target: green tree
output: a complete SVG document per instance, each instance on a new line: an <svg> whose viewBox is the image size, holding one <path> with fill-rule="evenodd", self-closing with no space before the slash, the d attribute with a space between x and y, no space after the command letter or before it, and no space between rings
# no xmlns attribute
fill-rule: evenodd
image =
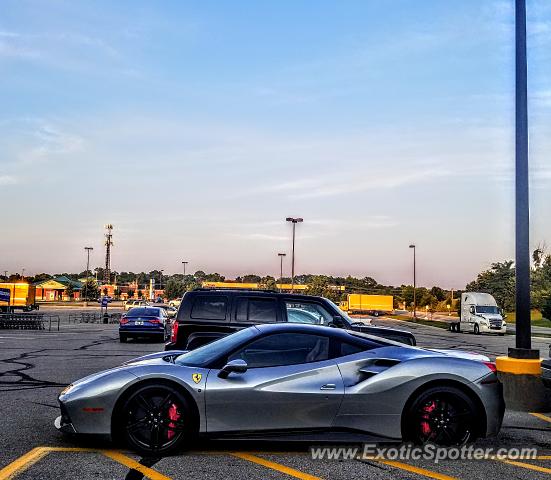
<svg viewBox="0 0 551 480"><path fill-rule="evenodd" d="M437 286L433 286L430 290L430 294L436 298L439 302L445 300L446 296L446 292L441 288Z"/></svg>
<svg viewBox="0 0 551 480"><path fill-rule="evenodd" d="M165 296L169 299L167 300L180 299L186 290L186 287L185 283L174 278L170 278L166 283L164 290Z"/></svg>
<svg viewBox="0 0 551 480"><path fill-rule="evenodd" d="M66 286L65 291L65 293L67 297L71 300L73 299L75 290L74 289L73 285L70 283Z"/></svg>
<svg viewBox="0 0 551 480"><path fill-rule="evenodd" d="M129 289L127 293L129 299L134 297L135 291L133 289Z"/></svg>
<svg viewBox="0 0 551 480"><path fill-rule="evenodd" d="M96 282L93 278L90 278L88 282L84 282L82 287L81 294L87 298L84 299L88 300L92 299L94 300L98 298L99 296L99 290L98 286Z"/></svg>
<svg viewBox="0 0 551 480"><path fill-rule="evenodd" d="M506 261L502 262L497 262L492 264L490 269L483 272L478 275L476 280L469 283L466 287L466 291L482 292L491 294L495 298L498 305L506 311L513 311L515 308L515 270L513 266L514 261Z"/></svg>
<svg viewBox="0 0 551 480"><path fill-rule="evenodd" d="M139 291L138 289L137 295L139 299L142 299L143 297L143 293L141 289Z"/></svg>
<svg viewBox="0 0 551 480"><path fill-rule="evenodd" d="M115 288L114 293L115 298L118 299L120 298L121 292L120 288Z"/></svg>
<svg viewBox="0 0 551 480"><path fill-rule="evenodd" d="M242 282L245 283L259 283L261 282L261 278L259 275L251 274L247 274L249 275L244 275L242 278Z"/></svg>
<svg viewBox="0 0 551 480"><path fill-rule="evenodd" d="M314 275L316 276L311 276L311 280L307 284L308 288L305 293L309 295L317 296L321 296L329 299L335 302L339 302L341 298L341 292L332 288L330 282L329 277L321 275Z"/></svg>
<svg viewBox="0 0 551 480"><path fill-rule="evenodd" d="M274 277L270 276L266 276L261 279L260 284L261 288L271 290L277 290L277 283Z"/></svg>

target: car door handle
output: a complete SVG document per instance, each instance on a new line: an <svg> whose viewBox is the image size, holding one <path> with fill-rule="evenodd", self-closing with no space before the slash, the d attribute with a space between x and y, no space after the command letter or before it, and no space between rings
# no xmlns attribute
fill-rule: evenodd
<svg viewBox="0 0 551 480"><path fill-rule="evenodd" d="M325 384L320 387L320 390L334 390L336 389L336 385L334 384Z"/></svg>

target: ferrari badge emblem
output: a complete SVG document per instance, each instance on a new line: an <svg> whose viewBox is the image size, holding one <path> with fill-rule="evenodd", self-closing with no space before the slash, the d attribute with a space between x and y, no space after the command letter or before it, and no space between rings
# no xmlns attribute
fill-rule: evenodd
<svg viewBox="0 0 551 480"><path fill-rule="evenodd" d="M202 378L202 374L200 373L195 373L191 375L193 380L197 385L201 380Z"/></svg>

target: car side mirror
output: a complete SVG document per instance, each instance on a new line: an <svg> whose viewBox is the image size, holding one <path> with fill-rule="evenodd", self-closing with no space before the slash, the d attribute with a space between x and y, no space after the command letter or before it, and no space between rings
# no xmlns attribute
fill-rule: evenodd
<svg viewBox="0 0 551 480"><path fill-rule="evenodd" d="M333 316L332 320L329 324L329 326L334 327L342 328L344 325L342 317L336 315L334 316Z"/></svg>
<svg viewBox="0 0 551 480"><path fill-rule="evenodd" d="M475 314L475 307L473 306L470 307L470 312L471 314Z"/></svg>
<svg viewBox="0 0 551 480"><path fill-rule="evenodd" d="M247 363L241 359L235 359L230 361L222 368L218 374L218 377L224 379L228 377L230 373L244 373L247 371L248 367Z"/></svg>

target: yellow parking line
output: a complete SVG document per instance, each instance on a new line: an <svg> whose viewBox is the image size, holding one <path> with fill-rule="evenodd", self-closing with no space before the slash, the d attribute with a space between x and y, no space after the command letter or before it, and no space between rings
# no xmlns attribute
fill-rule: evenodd
<svg viewBox="0 0 551 480"><path fill-rule="evenodd" d="M242 459L261 465L265 467L288 475L302 480L321 480L320 478L300 471L283 465L278 463L272 462L248 453L240 452L232 452L231 455L235 456Z"/></svg>
<svg viewBox="0 0 551 480"><path fill-rule="evenodd" d="M42 447L36 447L14 461L5 467L0 470L0 480L8 480L12 478L19 473L23 472L46 455L49 452Z"/></svg>
<svg viewBox="0 0 551 480"><path fill-rule="evenodd" d="M504 463L536 471L540 472L545 473L551 474L551 469L530 464L516 461L508 460L500 460Z"/></svg>
<svg viewBox="0 0 551 480"><path fill-rule="evenodd" d="M101 450L98 452L127 467L137 471L144 475L146 477L152 480L171 480L171 478L164 475L155 470L152 469L117 451L111 450Z"/></svg>
<svg viewBox="0 0 551 480"><path fill-rule="evenodd" d="M437 480L457 480L456 478L443 474L422 468L399 462L390 460L382 460L378 459L374 461L397 468L403 470L423 476Z"/></svg>
<svg viewBox="0 0 551 480"><path fill-rule="evenodd" d="M529 414L544 421L551 423L551 417L545 415L540 413L531 413Z"/></svg>
<svg viewBox="0 0 551 480"><path fill-rule="evenodd" d="M551 456L549 455L543 455L541 456L537 456L533 459L538 460L551 460Z"/></svg>

